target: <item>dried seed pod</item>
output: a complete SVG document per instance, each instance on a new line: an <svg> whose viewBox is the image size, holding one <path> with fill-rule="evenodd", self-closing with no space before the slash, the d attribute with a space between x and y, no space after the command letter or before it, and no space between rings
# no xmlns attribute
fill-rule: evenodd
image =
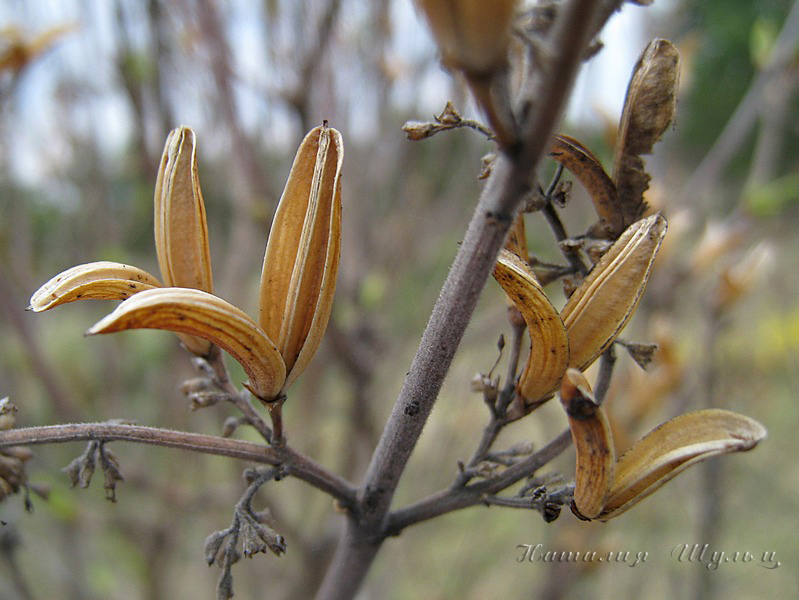
<svg viewBox="0 0 799 600"><path fill-rule="evenodd" d="M679 79L679 52L671 42L658 38L649 44L637 62L628 88L618 133L614 162L613 180L617 189L625 227L640 219L647 207L642 195L648 188L650 177L645 171L641 155L651 154L653 146L661 137L673 119L676 111L676 98Z"/></svg>
<svg viewBox="0 0 799 600"><path fill-rule="evenodd" d="M600 228L605 230L596 233L606 235L612 239L616 238L624 230L622 211L615 185L606 172L597 158L586 148L576 140L564 135L554 135L549 152L552 157L575 175L586 190L600 219Z"/></svg>
<svg viewBox="0 0 799 600"><path fill-rule="evenodd" d="M709 409L687 413L670 420L655 429L635 444L621 457L616 466L614 479L608 493L604 509L598 518L604 521L617 516L658 489L665 483L693 464L721 454L751 450L766 436L766 429L755 420L733 412L719 409Z"/></svg>
<svg viewBox="0 0 799 600"><path fill-rule="evenodd" d="M270 338L274 340L285 362L287 370L286 387L304 370L319 346L331 312L339 260L341 228L341 174L343 147L340 133L325 124L310 131L300 145L271 228L265 255L260 287L260 325Z"/></svg>
<svg viewBox="0 0 799 600"><path fill-rule="evenodd" d="M146 272L133 266L107 261L100 261L75 266L55 276L39 288L31 297L29 309L35 312L41 312L63 304L82 299L104 299L123 300L137 292L162 286L160 282L153 276Z"/></svg>
<svg viewBox="0 0 799 600"><path fill-rule="evenodd" d="M249 378L249 389L263 401L271 401L278 396L283 386L286 370L283 360L274 344L255 322L241 310L214 295L195 289L171 287L144 291L123 302L111 313L87 331L87 335L116 332L128 329L162 329L196 336L214 343L232 355L242 366Z"/></svg>
<svg viewBox="0 0 799 600"><path fill-rule="evenodd" d="M154 225L157 257L165 286L191 288L213 293L213 286L205 207L199 181L196 152L196 136L189 127L179 127L170 132L166 142L160 165L155 188L154 203L155 220ZM210 342L181 334L181 339L186 347L195 354L204 356L210 351Z"/></svg>
<svg viewBox="0 0 799 600"><path fill-rule="evenodd" d="M520 258L524 262L529 263L529 256L524 219L524 215L521 211L514 220L509 231L505 244L506 249Z"/></svg>
<svg viewBox="0 0 799 600"><path fill-rule="evenodd" d="M560 313L569 337L570 351L570 365L584 371L610 345L632 316L648 281L651 267L667 228L667 221L658 213L639 221L627 228L595 266L571 296Z"/></svg>
<svg viewBox="0 0 799 600"><path fill-rule="evenodd" d="M442 56L443 63L448 67L461 70L468 74L484 75L501 66L506 62L510 38L510 28L515 10L516 0L495 0L488 5L483 0L417 0L416 3L425 16Z"/></svg>
<svg viewBox="0 0 799 600"><path fill-rule="evenodd" d="M480 0L417 0L416 4L424 14L440 51L443 63L446 67L461 70L477 102L483 109L499 146L510 146L515 140L514 116L511 107L507 75L511 25L515 12L516 0L494 0L489 4Z"/></svg>
<svg viewBox="0 0 799 600"><path fill-rule="evenodd" d="M518 381L517 390L525 405L524 415L549 398L557 387L569 361L569 343L563 323L556 310L537 281L529 265L508 250L503 250L499 256L493 272L495 278L522 315L527 325L531 340L530 353L524 370Z"/></svg>
<svg viewBox="0 0 799 600"><path fill-rule="evenodd" d="M615 454L610 426L605 412L593 397L589 384L580 371L571 368L566 371L561 384L561 402L568 416L569 424L576 453L575 487L573 500L575 509L580 516L586 519L593 519L602 513L613 477Z"/></svg>

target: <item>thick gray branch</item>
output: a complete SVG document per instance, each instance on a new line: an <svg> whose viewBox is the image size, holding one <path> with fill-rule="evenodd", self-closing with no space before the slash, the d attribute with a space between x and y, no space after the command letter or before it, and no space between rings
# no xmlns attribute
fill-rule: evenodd
<svg viewBox="0 0 799 600"><path fill-rule="evenodd" d="M521 145L500 156L482 195L421 340L420 345L374 454L358 497L358 511L353 514L317 598L327 600L351 598L361 583L383 539L384 522L400 477L428 419L463 334L517 209L529 188L536 167L547 147L554 128L559 119L585 48L596 30L599 11L619 4L589 0L573 0L564 3L547 42L545 68L532 80L529 117L522 120Z"/></svg>

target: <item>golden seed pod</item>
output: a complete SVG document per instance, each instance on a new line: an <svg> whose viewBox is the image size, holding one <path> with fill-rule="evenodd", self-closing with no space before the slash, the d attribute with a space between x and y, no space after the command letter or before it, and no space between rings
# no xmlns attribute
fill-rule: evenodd
<svg viewBox="0 0 799 600"><path fill-rule="evenodd" d="M448 67L460 69L468 75L476 76L488 74L506 62L510 38L510 28L516 5L516 0L497 0L487 3L483 0L416 0L416 4L425 16L441 54L443 63Z"/></svg>
<svg viewBox="0 0 799 600"><path fill-rule="evenodd" d="M520 377L517 386L517 393L524 400L525 409L520 416L533 409L550 397L557 387L569 361L569 343L564 325L558 313L537 281L530 267L516 255L504 249L499 256L493 272L494 277L522 315L527 325L531 341L530 351L525 368Z"/></svg>
<svg viewBox="0 0 799 600"><path fill-rule="evenodd" d="M241 310L218 297L203 291L187 288L172 287L143 291L120 304L117 309L89 329L87 335L115 332L130 329L161 329L198 337L215 344L226 351L241 364L249 379L248 388L263 401L271 401L279 395L284 383L286 371L283 360L274 344L255 322Z"/></svg>
<svg viewBox="0 0 799 600"><path fill-rule="evenodd" d="M580 371L571 368L566 371L561 384L561 402L567 414L576 454L575 486L573 499L574 507L581 517L592 520L602 513L614 473L615 453L611 431L608 419L603 408L596 403L587 380Z"/></svg>
<svg viewBox="0 0 799 600"><path fill-rule="evenodd" d="M627 323L634 312L646 286L654 259L667 228L667 221L658 213L639 221L628 227L603 256L568 300L561 312L561 317L568 333L570 350L570 365L580 370L584 370L597 359L614 340Z"/></svg>
<svg viewBox="0 0 799 600"><path fill-rule="evenodd" d="M285 387L289 386L306 367L318 348L331 313L340 253L341 221L341 173L343 154L342 138L339 132L326 124L310 131L300 145L274 218L267 245L260 284L259 319L262 328L275 343L285 362L287 373Z"/></svg>
<svg viewBox="0 0 799 600"><path fill-rule="evenodd" d="M608 492L604 509L598 519L607 520L624 512L690 466L720 454L751 450L767 435L766 430L759 422L734 412L718 409L709 409L686 413L668 421L650 432L622 456L616 465L614 480Z"/></svg>
<svg viewBox="0 0 799 600"><path fill-rule="evenodd" d="M144 271L133 266L107 261L99 261L75 266L55 276L39 288L30 298L29 309L35 312L41 312L63 304L82 299L100 299L123 300L140 291L160 287L160 283L155 277Z"/></svg>
<svg viewBox="0 0 799 600"><path fill-rule="evenodd" d="M572 511L580 518L606 521L623 513L690 466L717 455L753 449L766 435L766 430L760 423L743 415L720 409L701 410L678 416L657 427L636 443L616 462L614 441L605 411L594 399L587 381L579 371L569 368L563 378L561 389L561 401L567 413L576 454L575 485Z"/></svg>
<svg viewBox="0 0 799 600"><path fill-rule="evenodd" d="M212 293L213 287L205 207L199 181L196 153L196 136L189 127L177 127L168 135L161 161L155 188L154 203L154 226L157 257L165 286L193 288ZM206 355L210 349L208 341L181 335L181 340L190 351L198 355Z"/></svg>

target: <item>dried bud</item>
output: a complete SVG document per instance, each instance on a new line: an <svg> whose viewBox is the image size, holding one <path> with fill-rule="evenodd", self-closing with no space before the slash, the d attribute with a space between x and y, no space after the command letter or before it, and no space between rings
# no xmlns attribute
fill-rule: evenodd
<svg viewBox="0 0 799 600"><path fill-rule="evenodd" d="M286 378L284 387L288 387L306 367L318 348L330 317L339 261L341 229L341 173L343 154L342 140L339 132L326 124L310 131L300 145L271 228L265 255L260 287L260 324L270 339L274 341L285 362Z"/></svg>
<svg viewBox="0 0 799 600"><path fill-rule="evenodd" d="M418 141L423 140L435 134L438 130L435 124L427 122L408 121L402 128L409 140L414 141Z"/></svg>
<svg viewBox="0 0 799 600"><path fill-rule="evenodd" d="M488 153L481 158L481 169L477 179L483 180L486 179L490 176L495 162L498 156L494 153Z"/></svg>
<svg viewBox="0 0 799 600"><path fill-rule="evenodd" d="M212 293L213 287L205 208L198 175L196 152L196 141L194 132L189 127L178 127L168 134L156 182L154 203L155 211L155 237L157 256L165 286L193 288ZM207 340L181 334L181 339L188 350L198 355L205 355L210 351L211 343Z"/></svg>
<svg viewBox="0 0 799 600"><path fill-rule="evenodd" d="M210 534L205 540L203 546L205 561L210 566L216 562L220 549L228 534L227 529L222 531L216 531Z"/></svg>

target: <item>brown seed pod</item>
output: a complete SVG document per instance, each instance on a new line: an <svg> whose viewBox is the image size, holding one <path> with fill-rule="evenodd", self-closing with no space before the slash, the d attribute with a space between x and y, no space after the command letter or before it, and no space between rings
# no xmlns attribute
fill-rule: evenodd
<svg viewBox="0 0 799 600"><path fill-rule="evenodd" d="M495 278L523 317L527 325L531 341L530 351L525 368L520 377L517 386L517 393L524 400L525 409L519 416L527 413L548 399L557 388L569 361L569 344L564 325L556 310L537 281L529 265L508 250L502 250L493 273Z"/></svg>
<svg viewBox="0 0 799 600"><path fill-rule="evenodd" d="M647 283L654 259L667 228L667 222L659 212L628 227L604 255L570 297L560 314L569 337L570 351L570 365L584 371L613 341L630 319L635 310Z"/></svg>
<svg viewBox="0 0 799 600"><path fill-rule="evenodd" d="M273 222L265 254L260 287L260 325L275 343L284 359L288 373L285 385L289 386L306 367L319 346L331 312L339 260L341 229L341 172L343 156L341 133L325 124L308 133L299 148Z"/></svg>
<svg viewBox="0 0 799 600"><path fill-rule="evenodd" d="M212 293L213 287L205 207L199 181L196 152L196 136L189 127L179 127L170 132L166 142L159 169L154 196L154 226L157 257L165 286L193 288ZM181 335L181 339L188 350L198 355L206 355L210 349L210 344L207 340Z"/></svg>
<svg viewBox="0 0 799 600"><path fill-rule="evenodd" d="M267 402L276 398L282 390L286 371L283 360L274 344L255 322L241 310L218 297L203 291L188 288L170 287L141 292L120 304L117 309L89 329L87 335L115 332L130 329L160 329L196 336L215 344L229 353L239 362L250 379L248 387L260 399Z"/></svg>
<svg viewBox="0 0 799 600"><path fill-rule="evenodd" d="M649 186L650 176L646 173L641 155L651 154L654 145L662 136L673 120L676 112L677 89L679 81L679 51L670 41L655 38L646 48L636 64L627 92L617 138L614 161L613 178L619 196L624 228L642 217L647 208L642 196Z"/></svg>

